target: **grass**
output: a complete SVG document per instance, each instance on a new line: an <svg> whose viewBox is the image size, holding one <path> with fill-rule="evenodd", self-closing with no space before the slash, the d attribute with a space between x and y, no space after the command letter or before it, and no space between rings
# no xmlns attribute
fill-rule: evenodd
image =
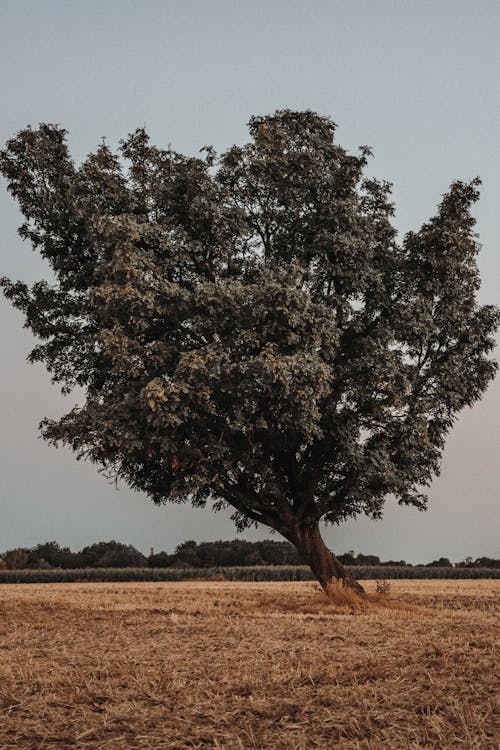
<svg viewBox="0 0 500 750"><path fill-rule="evenodd" d="M390 592L376 594L376 581L366 583L372 602L358 606L351 601L327 600L316 584L306 582L260 583L201 581L170 583L83 583L0 586L0 750L60 750L65 748L163 750L313 750L439 749L498 750L500 737L494 722L497 695L495 688L498 581L404 581L391 581Z"/></svg>

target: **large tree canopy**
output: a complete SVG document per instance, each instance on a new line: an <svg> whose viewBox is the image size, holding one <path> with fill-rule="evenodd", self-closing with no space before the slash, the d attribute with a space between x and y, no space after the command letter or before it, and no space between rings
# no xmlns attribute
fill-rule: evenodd
<svg viewBox="0 0 500 750"><path fill-rule="evenodd" d="M0 167L26 219L19 232L51 263L54 279L29 286L3 279L3 288L39 340L30 360L43 362L66 393L80 385L86 400L59 420L42 422L43 435L55 443L62 442L160 503L190 500L194 506L232 507L238 528L259 522L274 528L295 544L326 589L332 576L350 578L324 545L318 530L320 519L333 524L362 513L378 519L387 495L423 509L427 501L422 491L438 471L445 438L459 410L479 399L497 368L489 357L499 319L497 308L478 305L477 243L470 208L477 199L479 181L453 183L432 220L399 241L391 222L390 184L363 177L370 149L351 156L334 141L335 123L314 113L286 111L250 119L250 142L218 156L207 147L197 159L153 146L142 128L121 142L118 156L103 144L78 167L69 156L64 129L50 124L19 132L0 155Z"/></svg>

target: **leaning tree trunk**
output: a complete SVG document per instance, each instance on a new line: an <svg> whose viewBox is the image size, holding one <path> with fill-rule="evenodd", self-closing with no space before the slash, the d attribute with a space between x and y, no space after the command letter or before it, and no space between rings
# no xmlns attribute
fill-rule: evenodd
<svg viewBox="0 0 500 750"><path fill-rule="evenodd" d="M353 578L347 570L326 546L322 538L318 523L312 526L300 525L294 526L292 530L288 529L285 535L298 551L304 562L308 564L324 590L327 594L330 585L335 578L361 595L365 594L363 587Z"/></svg>

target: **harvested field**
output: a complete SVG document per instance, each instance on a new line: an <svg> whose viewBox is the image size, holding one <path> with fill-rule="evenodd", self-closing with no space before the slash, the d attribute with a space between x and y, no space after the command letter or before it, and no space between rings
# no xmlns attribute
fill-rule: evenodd
<svg viewBox="0 0 500 750"><path fill-rule="evenodd" d="M391 581L390 597L397 597L399 605L384 597L363 611L328 604L315 583L247 583L217 582L0 585L0 750L48 750L65 748L122 749L303 750L333 748L360 750L422 748L499 749L500 731L495 725L495 700L498 696L498 655L495 651L499 581ZM366 587L375 591L375 581Z"/></svg>

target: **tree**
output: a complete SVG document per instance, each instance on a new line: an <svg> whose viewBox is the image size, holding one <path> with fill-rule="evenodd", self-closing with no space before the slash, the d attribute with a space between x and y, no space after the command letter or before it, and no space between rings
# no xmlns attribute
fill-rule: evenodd
<svg viewBox="0 0 500 750"><path fill-rule="evenodd" d="M403 504L426 508L425 488L438 471L445 438L460 410L480 398L497 367L488 357L500 315L494 306L478 306L477 245L471 208L478 197L479 180L453 183L431 221L397 241L389 183L363 177L370 151L366 146L353 156L335 143L335 123L312 112L283 111L249 120L250 142L218 156L208 147L198 159L153 146L142 128L122 142L117 156L104 143L79 166L71 161L63 128L46 124L20 131L0 155L0 167L26 219L19 231L50 262L55 278L32 285L2 280L5 295L25 314L26 324L40 340L29 359L43 362L65 394L80 386L86 399L59 420L44 420L41 434L55 444L64 443L114 477L149 495L156 503L190 501L196 508L211 503L215 510L230 506L238 529L261 523L277 531L293 544L326 590L333 576L363 591L321 540L319 521L334 524L363 513L378 519L388 494Z"/></svg>
<svg viewBox="0 0 500 750"><path fill-rule="evenodd" d="M113 540L108 542L98 542L83 548L78 555L80 563L83 567L112 567L116 568L133 567L143 567L147 565L147 561L144 555L131 545L127 545Z"/></svg>
<svg viewBox="0 0 500 750"><path fill-rule="evenodd" d="M500 560L483 556L484 557L477 558L474 562L474 567L481 567L500 568Z"/></svg>
<svg viewBox="0 0 500 750"><path fill-rule="evenodd" d="M147 563L148 567L155 568L166 568L171 567L175 560L175 555L171 555L164 551L160 551L159 553L154 553L150 555L147 559Z"/></svg>
<svg viewBox="0 0 500 750"><path fill-rule="evenodd" d="M185 542L177 546L174 553L175 559L176 562L186 567L200 567L201 563L198 554L198 544L193 540L186 540Z"/></svg>
<svg viewBox="0 0 500 750"><path fill-rule="evenodd" d="M435 560L429 563L427 563L426 567L453 567L452 564L448 558L442 557L437 560Z"/></svg>
<svg viewBox="0 0 500 750"><path fill-rule="evenodd" d="M74 553L67 547L61 547L55 540L41 544L39 544L27 551L28 557L28 567L37 568L41 567L40 562L43 559L45 566L68 569L78 567L78 555Z"/></svg>
<svg viewBox="0 0 500 750"><path fill-rule="evenodd" d="M24 568L28 561L28 556L26 550L20 548L9 550L5 553L3 558L6 565L7 569L11 570L15 570Z"/></svg>
<svg viewBox="0 0 500 750"><path fill-rule="evenodd" d="M380 566L381 564L380 558L378 556L370 555L365 555L361 553L358 553L355 564L359 565L376 566Z"/></svg>

